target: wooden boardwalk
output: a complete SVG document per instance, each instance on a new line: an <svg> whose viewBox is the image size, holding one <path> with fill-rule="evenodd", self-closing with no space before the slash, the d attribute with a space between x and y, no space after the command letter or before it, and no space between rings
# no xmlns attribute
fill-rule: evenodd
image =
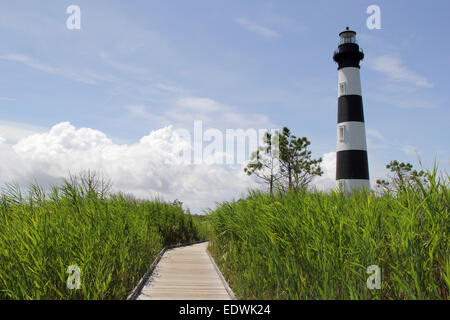
<svg viewBox="0 0 450 320"><path fill-rule="evenodd" d="M188 246L171 249L165 252L155 269L151 277L144 286L136 300L178 300L182 299L191 300L229 300L234 298L233 294L226 283L212 259L209 255L206 250L208 243L206 242Z"/></svg>

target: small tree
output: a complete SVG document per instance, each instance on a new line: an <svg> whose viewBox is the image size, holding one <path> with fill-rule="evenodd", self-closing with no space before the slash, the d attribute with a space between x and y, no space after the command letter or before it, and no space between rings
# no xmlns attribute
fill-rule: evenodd
<svg viewBox="0 0 450 320"><path fill-rule="evenodd" d="M69 172L69 178L64 180L64 184L62 188L64 194L71 197L75 199L78 197L85 198L90 197L99 198L103 199L107 197L110 192L112 188L112 181L100 172L91 170L81 171L78 175L74 175Z"/></svg>
<svg viewBox="0 0 450 320"><path fill-rule="evenodd" d="M183 206L183 202L178 199L175 199L172 203L173 206L178 207L179 207L181 210Z"/></svg>
<svg viewBox="0 0 450 320"><path fill-rule="evenodd" d="M308 186L315 175L320 175L323 173L320 167L321 159L312 159L311 152L307 148L310 144L306 137L298 138L290 133L288 128L284 126L282 134L275 132L273 136L267 132L264 138L264 145L252 154L251 161L244 170L249 175L253 174L268 184L271 194L274 188L278 188L282 191L286 191L289 189L297 190Z"/></svg>
<svg viewBox="0 0 450 320"><path fill-rule="evenodd" d="M290 130L286 127L284 127L282 133L279 138L281 170L285 178L285 184L284 188L297 190L303 188L307 188L312 180L316 175L320 176L324 173L321 169L320 164L322 162L322 158L312 159L312 152L306 148L311 144L306 137L298 138L294 135L291 135Z"/></svg>
<svg viewBox="0 0 450 320"><path fill-rule="evenodd" d="M424 184L427 182L425 172L422 170L418 171L413 169L413 164L401 162L400 164L396 159L387 164L386 167L390 172L388 176L387 180L383 179L376 180L377 188L386 190L384 191L395 193L401 190L404 190L408 187L414 186L418 186L419 183Z"/></svg>
<svg viewBox="0 0 450 320"><path fill-rule="evenodd" d="M277 149L278 145L278 139L279 135L277 130L273 136L268 131L263 137L263 141L264 145L251 154L250 161L244 169L244 171L249 176L253 174L263 181L269 185L269 191L272 195L274 186L280 178L280 173L278 169L277 160L279 153Z"/></svg>
<svg viewBox="0 0 450 320"><path fill-rule="evenodd" d="M88 170L79 173L80 184L82 189L86 195L89 194L94 194L101 198L101 199L105 198L112 188L112 181L103 174L97 171Z"/></svg>

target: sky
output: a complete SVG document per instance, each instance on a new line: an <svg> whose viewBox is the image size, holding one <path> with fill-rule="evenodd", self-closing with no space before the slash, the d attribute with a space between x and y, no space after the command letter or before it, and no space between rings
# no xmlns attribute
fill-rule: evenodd
<svg viewBox="0 0 450 320"><path fill-rule="evenodd" d="M182 129L194 136L195 121L202 121L201 134L207 130L225 135L227 129L275 129L287 126L295 135L308 137L314 157L322 157L324 174L313 182L317 188L326 190L334 186L335 169L337 97L337 66L331 58L339 42L338 34L348 26L357 32L357 39L366 56L360 66L371 184L388 174L385 165L393 159L430 169L437 160L440 169L449 171L449 104L450 44L448 40L450 1L370 1L136 1L102 0L40 1L4 0L0 4L0 184L14 181L25 186L35 180L45 185L57 183L69 174L89 169L102 172L112 180L114 188L143 198L160 197L170 201L179 199L194 212L199 213L223 200L237 199L259 184L243 172L243 164L225 165L207 163L187 164L180 161L180 150L191 150L192 146L179 133ZM66 22L70 16L66 11L71 4L80 7L80 29L69 29ZM369 5L379 5L381 29L368 29ZM228 150L211 150L204 158L227 157Z"/></svg>

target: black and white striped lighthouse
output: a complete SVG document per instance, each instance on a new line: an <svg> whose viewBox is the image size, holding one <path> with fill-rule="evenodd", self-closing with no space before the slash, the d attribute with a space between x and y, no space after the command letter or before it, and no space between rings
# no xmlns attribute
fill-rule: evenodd
<svg viewBox="0 0 450 320"><path fill-rule="evenodd" d="M346 30L340 33L340 43L337 50L334 53L333 59L338 65L338 101L337 134L336 175L337 184L347 193L351 193L354 189L359 190L363 188L370 189L366 139L360 77L360 61L364 58L364 54L357 43L356 38L356 33L347 27Z"/></svg>

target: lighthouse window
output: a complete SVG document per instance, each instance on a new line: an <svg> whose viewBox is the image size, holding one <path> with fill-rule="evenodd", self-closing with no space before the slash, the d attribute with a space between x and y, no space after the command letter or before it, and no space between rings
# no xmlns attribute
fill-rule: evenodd
<svg viewBox="0 0 450 320"><path fill-rule="evenodd" d="M339 126L339 142L344 142L344 138L345 126Z"/></svg>
<svg viewBox="0 0 450 320"><path fill-rule="evenodd" d="M344 81L342 82L340 82L339 85L339 91L341 95L346 94L346 82Z"/></svg>

